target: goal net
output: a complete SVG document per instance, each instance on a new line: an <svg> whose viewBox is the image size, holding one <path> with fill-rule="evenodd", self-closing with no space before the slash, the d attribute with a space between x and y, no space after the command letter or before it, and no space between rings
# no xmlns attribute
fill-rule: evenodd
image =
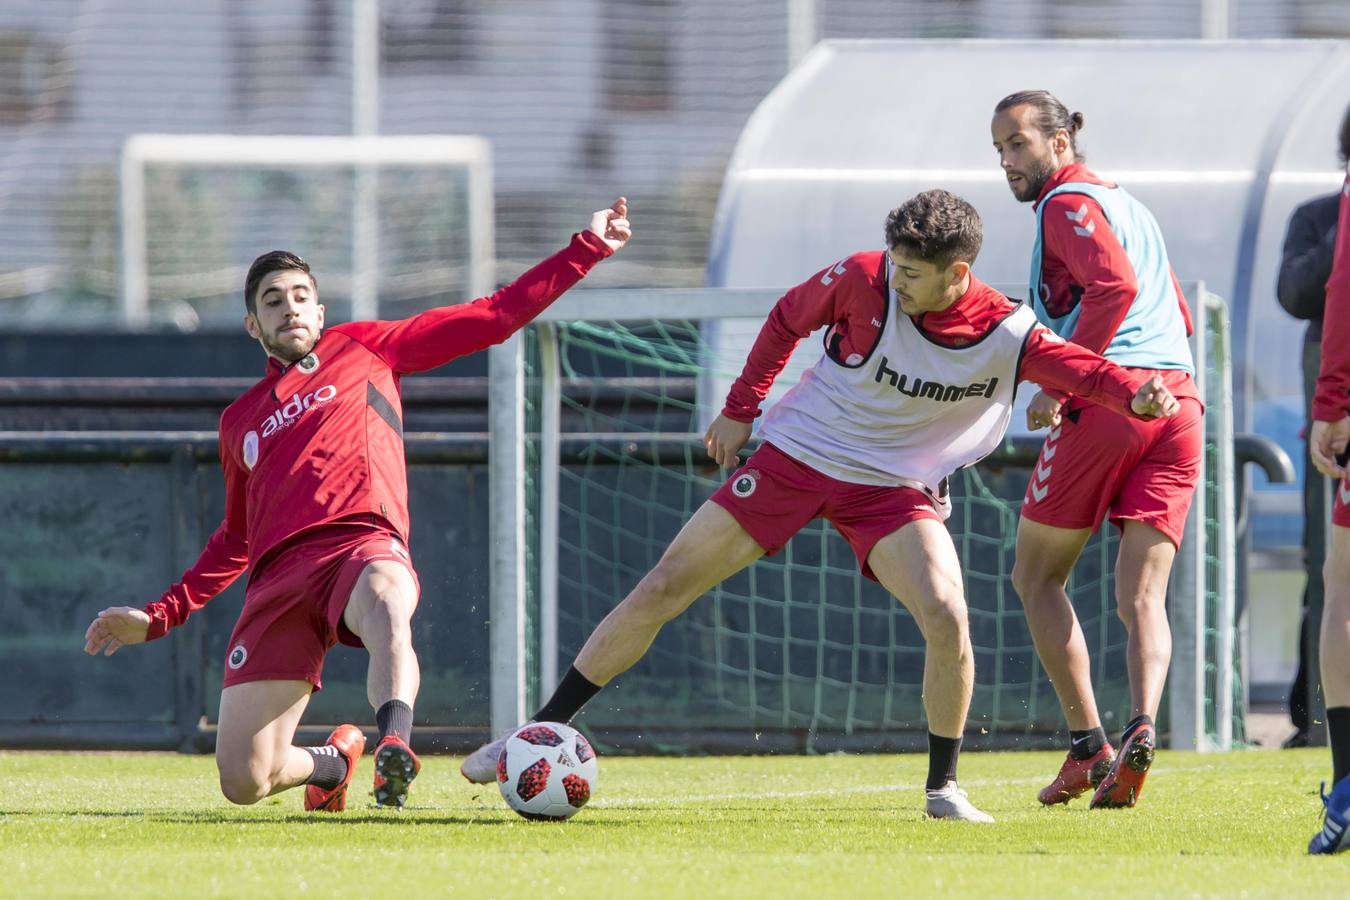
<svg viewBox="0 0 1350 900"><path fill-rule="evenodd" d="M204 323L238 325L245 272L256 255L271 249L290 249L305 258L315 269L330 320L398 318L429 307L454 303L489 293L493 279L491 162L488 141L472 136L270 137L235 135L140 135L127 139L121 159L122 309L124 323L137 327L169 322L188 330Z"/></svg>
<svg viewBox="0 0 1350 900"><path fill-rule="evenodd" d="M761 320L776 298L763 292L576 291L497 353L494 363L494 532L499 562L493 573L494 731L527 713L551 688L597 623L652 568L678 529L727 477L706 458L700 432L724 399L703 388L739 375L745 354L720 350L701 323L754 311ZM926 732L921 697L924 643L914 620L882 587L860 576L850 547L822 520L803 529L780 554L757 562L710 592L664 628L646 657L589 705L580 721L602 744L642 751L900 749L923 747ZM1161 723L1176 747L1223 748L1244 737L1233 666L1231 442L1225 317L1222 303L1195 285L1189 291L1206 324L1195 346L1209 413L1206 471L1174 573L1169 601L1176 651ZM1024 436L954 479L951 530L964 569L977 674L967 738L974 745L1045 747L1065 725L1054 691L1039 664L1011 578L1018 509L1041 439ZM1130 712L1124 629L1115 614L1112 572L1118 541L1109 525L1091 540L1068 585L1091 652L1094 687L1108 731L1123 725Z"/></svg>

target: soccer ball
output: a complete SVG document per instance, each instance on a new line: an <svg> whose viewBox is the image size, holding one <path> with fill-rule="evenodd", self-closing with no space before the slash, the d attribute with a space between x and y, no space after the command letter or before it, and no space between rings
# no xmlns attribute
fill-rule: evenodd
<svg viewBox="0 0 1350 900"><path fill-rule="evenodd" d="M598 765L595 752L585 737L568 725L537 721L521 727L508 738L498 760L497 779L502 796L513 810L528 819L561 820L569 818L588 802L597 783Z"/></svg>

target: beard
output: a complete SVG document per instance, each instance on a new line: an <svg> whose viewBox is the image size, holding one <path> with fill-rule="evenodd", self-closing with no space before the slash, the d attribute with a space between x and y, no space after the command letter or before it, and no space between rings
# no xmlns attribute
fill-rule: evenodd
<svg viewBox="0 0 1350 900"><path fill-rule="evenodd" d="M294 341L286 340L279 335L265 336L260 339L265 349L269 354L290 364L297 362L307 356L317 342L317 337L312 338L306 333L303 344L297 345Z"/></svg>
<svg viewBox="0 0 1350 900"><path fill-rule="evenodd" d="M1022 175L1023 183L1020 188L1011 186L1016 199L1021 202L1031 202L1037 200L1045 185L1055 170L1048 162L1036 162L1027 171L1016 173Z"/></svg>

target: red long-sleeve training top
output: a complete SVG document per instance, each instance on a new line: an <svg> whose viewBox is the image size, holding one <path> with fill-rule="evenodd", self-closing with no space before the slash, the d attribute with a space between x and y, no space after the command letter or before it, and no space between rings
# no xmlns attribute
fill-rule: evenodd
<svg viewBox="0 0 1350 900"><path fill-rule="evenodd" d="M536 316L612 251L597 235L582 231L564 248L490 296L464 304L433 309L400 321L346 323L326 329L308 357L289 366L269 357L265 377L223 411L220 426L220 457L225 480L225 516L195 564L157 601L144 607L152 619L147 639L160 637L227 587L250 565L256 573L271 557L315 529L355 517L377 517L406 541L409 529L399 376L431 369L504 340Z"/></svg>

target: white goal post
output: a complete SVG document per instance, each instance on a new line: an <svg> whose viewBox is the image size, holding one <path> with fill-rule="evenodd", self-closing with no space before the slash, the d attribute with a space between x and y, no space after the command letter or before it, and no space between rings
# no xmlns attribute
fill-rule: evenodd
<svg viewBox="0 0 1350 900"><path fill-rule="evenodd" d="M763 290L693 289L687 290L573 290L544 312L532 326L538 343L539 435L538 626L534 648L527 647L526 444L524 340L519 334L490 350L490 470L493 556L491 562L491 726L493 734L503 733L526 719L530 675L526 658L536 655L539 692L547 697L566 661L558 658L558 558L561 377L556 324L606 321L764 319L780 292ZM1234 460L1227 317L1224 302L1194 282L1182 285L1197 314L1194 350L1198 385L1206 401L1210 444L1170 584L1168 608L1175 640L1168 686L1170 746L1198 750L1230 749L1233 740L1235 632ZM1025 287L1002 285L999 289L1017 296Z"/></svg>
<svg viewBox="0 0 1350 900"><path fill-rule="evenodd" d="M322 167L353 169L357 175L352 199L354 288L352 310L353 319L371 319L379 314L375 287L378 283L377 197L371 175L381 167L453 167L467 170L469 199L469 285L472 297L490 293L494 278L494 252L491 147L484 137L459 135L297 136L135 134L123 144L120 167L121 297L123 323L131 327L146 327L150 317L147 239L146 167L152 164L183 165L210 168L300 169Z"/></svg>

